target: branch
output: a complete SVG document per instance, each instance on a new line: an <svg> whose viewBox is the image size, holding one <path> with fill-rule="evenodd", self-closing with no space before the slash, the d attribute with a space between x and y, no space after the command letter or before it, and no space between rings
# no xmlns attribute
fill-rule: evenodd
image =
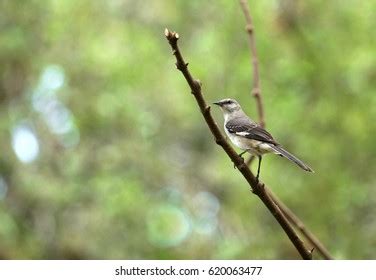
<svg viewBox="0 0 376 280"><path fill-rule="evenodd" d="M244 14L246 21L246 30L248 34L250 50L251 52L251 61L253 65L253 88L251 93L256 100L257 108L259 119L259 123L261 127L265 127L264 111L260 85L259 73L258 60L257 52L254 35L254 28L252 18L247 4L245 0L240 0L240 4Z"/></svg>
<svg viewBox="0 0 376 280"><path fill-rule="evenodd" d="M312 259L312 252L306 249L304 243L298 236L281 211L273 201L267 194L263 183L257 181L255 177L248 167L244 162L243 158L238 155L228 142L227 142L213 118L210 112L210 106L208 106L201 91L201 84L198 80L194 79L188 69L188 63L185 62L178 47L177 42L180 36L175 32L170 32L167 28L165 31L165 35L171 47L176 60L176 68L181 71L190 87L191 91L210 130L214 137L216 143L221 146L241 173L251 187L253 193L258 196L281 226L303 259Z"/></svg>
<svg viewBox="0 0 376 280"><path fill-rule="evenodd" d="M259 121L261 126L265 127L265 120L260 86L258 64L258 60L255 42L253 21L246 0L239 0L240 5L244 14L246 21L246 30L249 36L249 43L253 68L253 79L254 83L253 90L253 95L256 99L257 108L259 116ZM314 234L309 231L301 220L269 189L266 189L267 192L274 202L280 209L291 224L293 224L310 242L325 259L334 259L329 252L320 241L316 238ZM247 163L248 167L254 158L255 157L251 156L247 160L246 165Z"/></svg>
<svg viewBox="0 0 376 280"><path fill-rule="evenodd" d="M246 30L248 34L250 51L251 55L251 62L253 66L253 87L251 91L251 95L255 98L258 113L259 123L261 127L265 128L265 123L263 102L261 92L259 73L258 61L257 50L255 41L253 21L246 1L244 0L240 0L239 2L245 17L246 21ZM254 156L250 156L245 163L249 166L252 162L254 160Z"/></svg>

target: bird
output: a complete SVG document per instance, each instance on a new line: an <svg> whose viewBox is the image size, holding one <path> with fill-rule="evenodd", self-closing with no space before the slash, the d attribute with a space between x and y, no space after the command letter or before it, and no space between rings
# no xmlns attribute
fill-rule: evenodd
<svg viewBox="0 0 376 280"><path fill-rule="evenodd" d="M258 157L258 166L256 180L259 180L261 162L263 154L273 153L289 160L297 165L304 170L310 172L315 172L308 165L286 150L275 140L271 134L246 115L237 101L230 98L225 98L212 104L218 105L223 113L224 119L224 129L226 134L234 145L244 151L238 155L241 156L246 152Z"/></svg>

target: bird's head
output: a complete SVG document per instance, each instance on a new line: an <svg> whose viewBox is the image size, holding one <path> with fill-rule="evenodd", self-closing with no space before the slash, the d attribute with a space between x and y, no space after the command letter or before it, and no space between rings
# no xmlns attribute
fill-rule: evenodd
<svg viewBox="0 0 376 280"><path fill-rule="evenodd" d="M241 110L241 108L239 104L236 100L228 98L212 103L217 105L219 105L224 114L229 114Z"/></svg>

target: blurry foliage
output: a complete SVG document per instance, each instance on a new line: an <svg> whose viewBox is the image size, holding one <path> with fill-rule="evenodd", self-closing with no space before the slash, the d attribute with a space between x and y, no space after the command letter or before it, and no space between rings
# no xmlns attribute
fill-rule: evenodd
<svg viewBox="0 0 376 280"><path fill-rule="evenodd" d="M250 97L251 67L243 17L237 1L135 1L127 0L93 1L84 0L14 1L0 1L0 212L0 258L52 259L56 258L195 259L254 259L298 258L297 253L270 214L249 191L249 187L223 152L215 144L182 77L175 69L169 47L163 35L165 26L180 32L182 50L195 76L201 80L206 98L211 101L226 97L237 98L250 115L256 117L254 100ZM337 258L375 258L376 233L376 179L375 175L376 157L376 104L375 1L263 1L249 3L255 22L267 127L284 146L310 164L317 171L312 175L303 172L285 160L272 156L265 156L261 177L301 218ZM213 109L217 121L222 124L222 115Z"/></svg>

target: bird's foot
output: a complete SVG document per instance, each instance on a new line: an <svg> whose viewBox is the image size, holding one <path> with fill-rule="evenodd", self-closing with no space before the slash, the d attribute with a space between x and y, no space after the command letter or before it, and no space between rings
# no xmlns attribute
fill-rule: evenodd
<svg viewBox="0 0 376 280"><path fill-rule="evenodd" d="M246 150L241 153L237 155L240 157L243 157L241 156L250 150Z"/></svg>

